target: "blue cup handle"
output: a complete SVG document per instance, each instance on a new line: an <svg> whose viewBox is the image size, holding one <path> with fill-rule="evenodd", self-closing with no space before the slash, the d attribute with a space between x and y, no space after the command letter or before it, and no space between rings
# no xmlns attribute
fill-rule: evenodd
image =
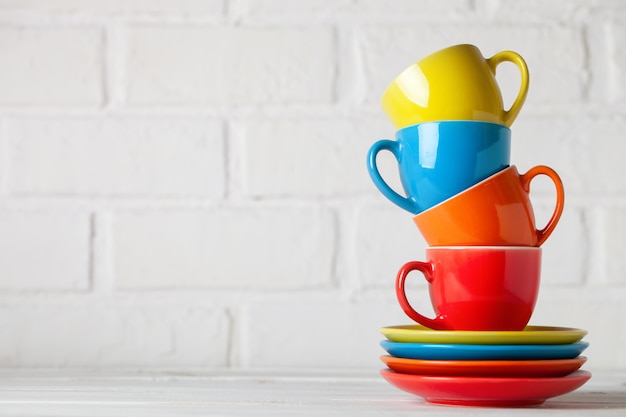
<svg viewBox="0 0 626 417"><path fill-rule="evenodd" d="M405 210L415 214L419 213L420 211L415 202L399 194L390 187L383 179L377 167L376 159L379 152L385 150L391 152L397 161L399 161L400 150L400 146L399 142L385 139L376 142L370 147L367 158L368 170L370 177L374 184L382 194L394 204Z"/></svg>

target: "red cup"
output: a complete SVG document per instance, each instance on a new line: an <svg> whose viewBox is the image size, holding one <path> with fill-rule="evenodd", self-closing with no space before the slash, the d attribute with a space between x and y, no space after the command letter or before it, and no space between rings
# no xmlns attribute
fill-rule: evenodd
<svg viewBox="0 0 626 417"><path fill-rule="evenodd" d="M541 248L526 246L470 246L466 247L430 247L426 249L427 262L414 261L406 263L398 272L396 280L396 295L403 310L410 318L427 327L437 330L516 331L523 330L530 320L538 296L541 265ZM413 271L420 271L429 283L430 298L436 315L435 319L426 317L412 308L407 297L405 287L406 277Z"/></svg>

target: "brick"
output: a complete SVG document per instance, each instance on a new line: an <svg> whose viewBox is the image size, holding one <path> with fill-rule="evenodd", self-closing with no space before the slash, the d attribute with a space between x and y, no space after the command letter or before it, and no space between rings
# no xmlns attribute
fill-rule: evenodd
<svg viewBox="0 0 626 417"><path fill-rule="evenodd" d="M0 26L0 100L1 106L75 106L79 105L98 106L103 103L103 39L101 30L87 27L19 26Z"/></svg>
<svg viewBox="0 0 626 417"><path fill-rule="evenodd" d="M356 220L356 230L352 241L356 255L356 264L355 268L361 285L366 288L388 288L391 292L395 284L395 278L398 270L406 262L416 260L425 260L426 243L412 220L413 215L389 203L386 207L363 207L358 213ZM416 275L416 279L411 282L417 283L419 288L425 288L427 283Z"/></svg>
<svg viewBox="0 0 626 417"><path fill-rule="evenodd" d="M441 18L441 14L445 12L445 18L449 18L456 12L466 12L471 10L471 2L467 0L457 0L449 1L444 4L436 0L425 0L418 3L411 0L395 0L392 8L387 5L376 0L363 0L351 1L347 0L333 1L326 1L306 0L295 2L287 0L240 0L232 2L231 12L238 18L256 20L260 19L273 21L286 18L293 19L309 19L313 17L342 20L348 18L357 19L369 16L375 16L388 15L405 19L409 13L411 20L429 18Z"/></svg>
<svg viewBox="0 0 626 417"><path fill-rule="evenodd" d="M186 288L273 289L278 290L329 287L333 282L334 220L330 211L319 209L260 208L250 207L215 211L187 210L120 212L114 222L114 255L117 287L125 289Z"/></svg>
<svg viewBox="0 0 626 417"><path fill-rule="evenodd" d="M326 103L333 102L334 61L335 55L332 30L328 28L306 28L284 27L269 28L206 26L138 26L131 29L129 51L127 58L128 102L133 105L180 105Z"/></svg>
<svg viewBox="0 0 626 417"><path fill-rule="evenodd" d="M408 19L421 19L425 15L434 20L447 19L455 15L456 12L464 12L466 13L472 9L472 1L464 0L454 0L443 4L439 1L435 0L427 0L417 3L411 0L403 0L395 1L392 8L376 0L357 0L353 2L354 13L358 13L361 11L364 13L372 12L377 14L389 14L403 16L407 13L413 14Z"/></svg>
<svg viewBox="0 0 626 417"><path fill-rule="evenodd" d="M110 0L106 1L94 0L56 0L52 1L42 0L0 0L0 11L11 12L21 12L47 14L75 14L98 15L118 15L135 14L154 16L164 15L169 16L173 15L194 16L220 16L223 12L223 0L161 0L157 2L149 0Z"/></svg>
<svg viewBox="0 0 626 417"><path fill-rule="evenodd" d="M602 259L599 268L594 268L593 272L598 273L602 271L602 267L606 272L606 280L608 284L626 286L626 277L623 275L626 267L626 260L623 254L623 249L626 242L626 209L622 207L607 207L602 210L600 219L602 242L599 244L602 251ZM595 270L600 268L600 271Z"/></svg>
<svg viewBox="0 0 626 417"><path fill-rule="evenodd" d="M365 98L367 104L377 105L385 88L397 75L412 63L436 51L455 44L470 43L479 47L486 58L502 50L513 50L522 55L526 61L530 72L530 86L525 108L531 108L539 103L567 103L582 99L585 91L585 49L581 31L575 27L544 25L527 26L519 25L486 25L482 23L442 23L437 24L409 25L370 25L363 27L358 36L359 47L366 78L365 87L368 92ZM507 109L517 93L519 84L518 71L508 62L499 67L497 76Z"/></svg>
<svg viewBox="0 0 626 417"><path fill-rule="evenodd" d="M55 291L84 291L89 288L90 260L90 231L89 214L82 213L14 211L2 210L0 214L0 252L4 255L0 256L0 288L5 290L28 291L50 290Z"/></svg>
<svg viewBox="0 0 626 417"><path fill-rule="evenodd" d="M580 194L607 195L614 193L620 193L626 190L626 184L623 180L622 157L624 147L622 138L626 123L625 119L604 117L575 118L552 116L526 118L515 130L512 136L512 158L523 173L532 166L540 164L548 165L555 169L562 179L566 192L566 196ZM553 187L548 183L538 184L537 190L544 192L548 191Z"/></svg>
<svg viewBox="0 0 626 417"><path fill-rule="evenodd" d="M541 278L542 286L582 285L586 279L588 265L593 262L590 258L590 237L587 229L585 212L581 208L566 204L560 220L553 232L543 245ZM533 201L537 227L541 228L545 227L547 221L554 211L554 204L537 200Z"/></svg>
<svg viewBox="0 0 626 417"><path fill-rule="evenodd" d="M512 164L517 166L519 172L523 174L536 165L546 165L554 169L562 180L565 191L566 200L571 193L577 193L583 190L584 173L580 171L580 157L576 155L580 146L580 133L573 134L571 126L572 120L566 117L546 116L542 117L527 117L512 129L511 158ZM555 185L543 176L539 176L531 182L531 192L535 193L552 195Z"/></svg>
<svg viewBox="0 0 626 417"><path fill-rule="evenodd" d="M548 3L541 0L528 0L523 3L511 2L504 0L477 0L477 6L479 13L483 11L489 12L488 16L492 19L498 19L498 21L527 22L553 22L558 21L570 24L574 21L579 21L587 16L590 10L596 9L600 3L605 6L611 4L609 7L620 4L620 0L555 0Z"/></svg>
<svg viewBox="0 0 626 417"><path fill-rule="evenodd" d="M592 54L591 64L594 71L593 79L598 79L597 84L605 87L597 92L599 100L608 101L613 106L617 103L623 107L626 102L626 95L623 90L626 86L626 77L624 77L624 71L626 71L626 54L620 46L626 41L626 31L623 24L626 23L626 10L622 10L612 11L608 17L606 12L601 15L595 17L594 28L596 31L600 31L602 37L598 40L599 44L593 44L597 47L589 53ZM604 52L603 56L600 52Z"/></svg>
<svg viewBox="0 0 626 417"><path fill-rule="evenodd" d="M374 187L368 176L365 162L368 149L375 141L391 131L386 124L370 122L362 119L346 120L308 119L266 120L247 123L241 134L243 142L246 182L249 194L256 197L297 196L303 197L324 196L336 196L345 197L365 192L374 192Z"/></svg>
<svg viewBox="0 0 626 417"><path fill-rule="evenodd" d="M530 323L536 325L572 327L587 330L588 334L583 339L591 344L582 354L589 358L584 368L591 371L626 369L626 353L622 347L626 341L626 333L615 329L623 329L626 324L626 310L623 300L626 295L623 290L609 289L575 288L569 290L544 288L540 293L536 308Z"/></svg>
<svg viewBox="0 0 626 417"><path fill-rule="evenodd" d="M252 19L267 18L280 19L288 16L292 18L305 17L309 17L318 15L327 16L349 9L351 0L325 1L305 0L296 2L285 0L237 0L231 2L230 12L239 18L247 18Z"/></svg>
<svg viewBox="0 0 626 417"><path fill-rule="evenodd" d="M200 119L108 117L82 117L84 118L15 119L8 123L6 130L10 144L9 155L9 189L12 194L54 195L151 196L192 196L218 199L224 194L224 147L220 123Z"/></svg>
<svg viewBox="0 0 626 417"><path fill-rule="evenodd" d="M5 343L0 347L0 364L4 367L133 367L191 367L204 366L217 367L226 365L229 334L228 320L225 314L219 311L170 305L126 305L122 303L97 301L86 303L38 304L25 306L5 305L0 306L0 324L4 330Z"/></svg>
<svg viewBox="0 0 626 417"><path fill-rule="evenodd" d="M383 296L355 302L342 301L327 296L322 299L318 298L282 301L261 300L251 303L247 309L243 325L244 341L242 362L244 367L282 369L305 368L314 369L349 368L370 369L374 372L382 367L378 357L386 352L378 344L384 338L379 332L380 327L410 322L391 296Z"/></svg>

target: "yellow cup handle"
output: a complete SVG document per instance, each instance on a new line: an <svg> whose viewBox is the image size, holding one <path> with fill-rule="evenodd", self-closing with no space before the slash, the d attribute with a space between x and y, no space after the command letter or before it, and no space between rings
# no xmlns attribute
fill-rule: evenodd
<svg viewBox="0 0 626 417"><path fill-rule="evenodd" d="M529 84L529 72L525 61L518 53L511 51L502 51L487 59L487 62L494 74L498 65L503 62L510 62L514 64L519 68L521 75L521 87L515 100L508 111L503 109L503 124L510 127L518 115L525 101L527 95Z"/></svg>

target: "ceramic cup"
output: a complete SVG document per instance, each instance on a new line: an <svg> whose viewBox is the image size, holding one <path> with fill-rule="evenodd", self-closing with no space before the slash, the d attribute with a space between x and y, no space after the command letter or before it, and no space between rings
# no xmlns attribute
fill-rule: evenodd
<svg viewBox="0 0 626 417"><path fill-rule="evenodd" d="M380 192L394 204L412 213L417 214L451 197L509 166L510 158L511 130L505 126L493 123L470 121L442 121L418 124L396 131L396 141L385 139L375 142L369 150L367 159L369 175ZM401 181L406 197L393 190L383 179L379 171L376 158L380 151L390 151L397 161Z"/></svg>
<svg viewBox="0 0 626 417"><path fill-rule="evenodd" d="M535 166L521 176L515 166L511 166L412 218L429 246L541 246L551 234L559 221L564 207L564 189L560 178L554 170L546 166ZM551 217L543 229L537 230L533 207L529 195L531 182L538 175L547 175L556 187L556 203Z"/></svg>
<svg viewBox="0 0 626 417"><path fill-rule="evenodd" d="M507 247L484 246L480 247L430 247L426 249L426 262L415 261L406 263L398 272L396 280L396 295L403 310L410 318L423 325L436 330L516 331L524 329L532 314L538 294L540 278L542 248L535 247ZM420 271L429 283L430 298L436 315L436 318L428 318L414 310L408 300L405 288L406 277L413 271Z"/></svg>
<svg viewBox="0 0 626 417"><path fill-rule="evenodd" d="M485 60L477 46L464 44L452 46L434 53L413 64L402 72L384 91L381 104L383 109L395 127L399 129L408 126L429 121L452 120L476 120L503 124L510 127L517 116L525 100L529 84L529 76L526 63L520 55L511 51L502 51ZM511 62L519 68L521 75L521 85L517 96L509 110L504 110L501 92L495 78L496 68L499 64L506 61Z"/></svg>

